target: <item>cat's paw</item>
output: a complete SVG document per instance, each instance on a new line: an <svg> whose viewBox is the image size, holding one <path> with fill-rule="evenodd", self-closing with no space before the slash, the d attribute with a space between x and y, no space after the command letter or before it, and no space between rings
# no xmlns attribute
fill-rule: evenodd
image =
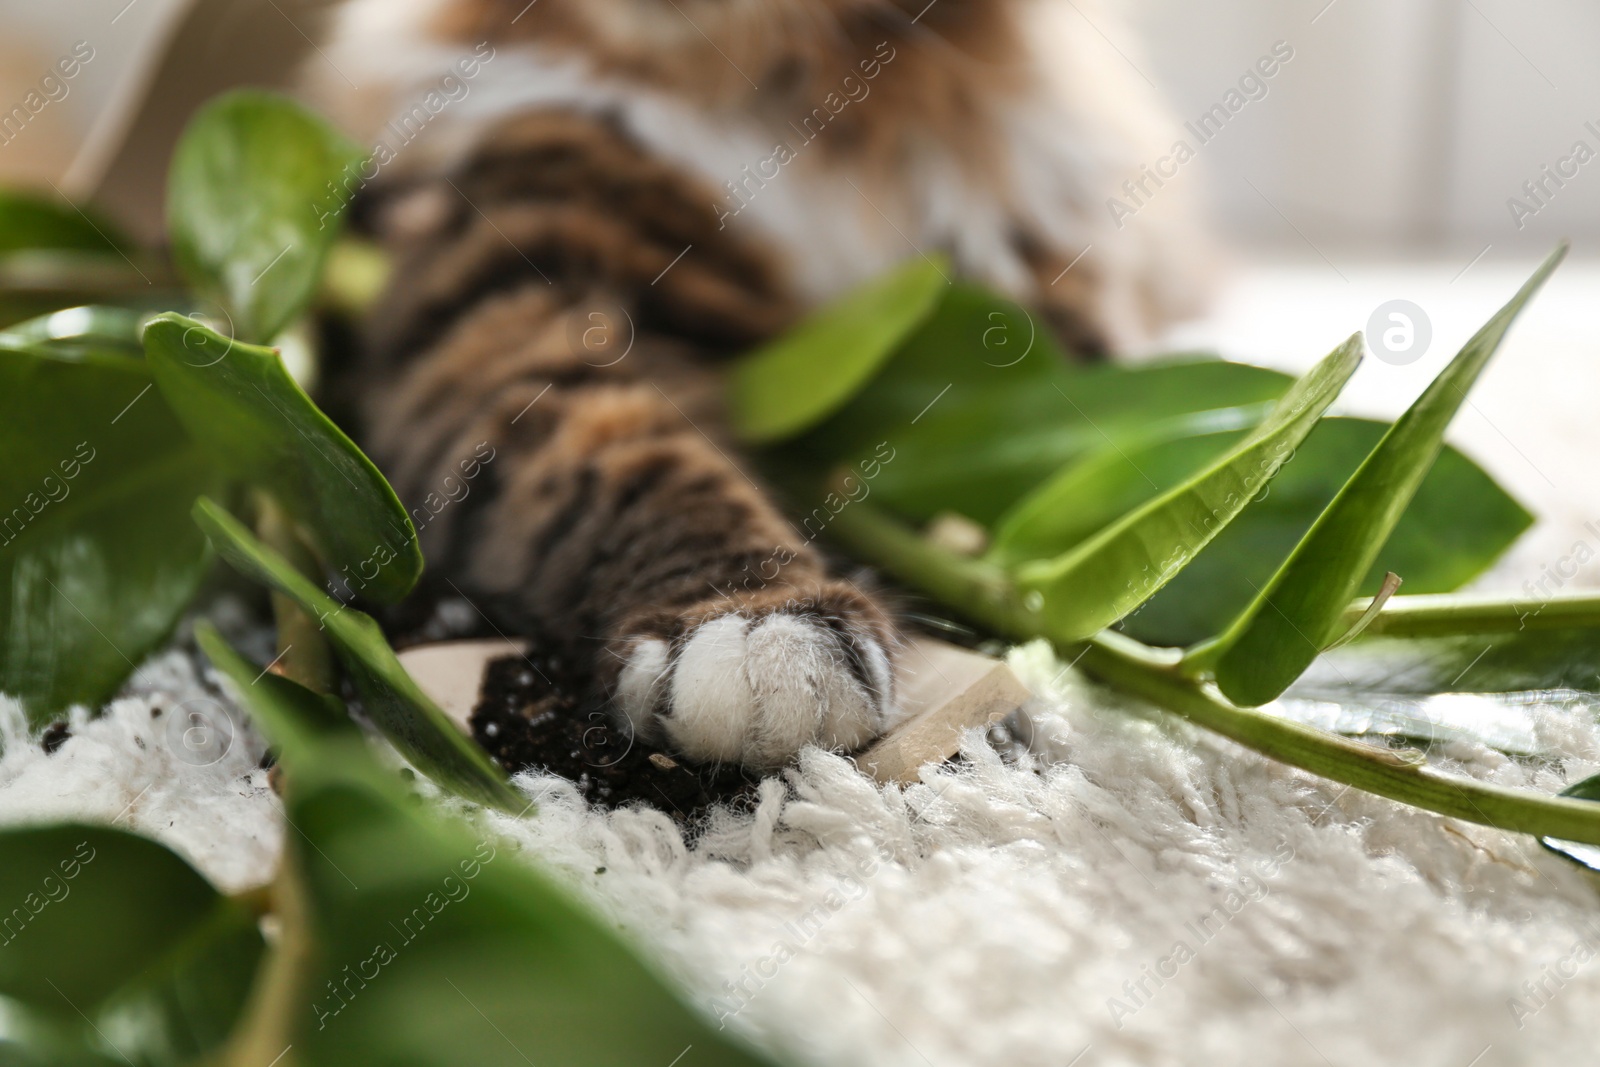
<svg viewBox="0 0 1600 1067"><path fill-rule="evenodd" d="M638 636L626 639L613 702L636 736L695 760L738 763L763 770L783 765L808 743L839 751L859 750L893 724L892 630L877 610L852 591L824 590L821 594L765 606L707 605L681 616L668 637Z"/></svg>

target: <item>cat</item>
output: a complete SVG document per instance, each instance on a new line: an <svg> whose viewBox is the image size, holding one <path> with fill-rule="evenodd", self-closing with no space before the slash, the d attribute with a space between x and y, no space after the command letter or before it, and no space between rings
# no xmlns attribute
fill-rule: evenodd
<svg viewBox="0 0 1600 1067"><path fill-rule="evenodd" d="M1107 14L1085 0L352 0L340 7L307 75L318 104L372 148L351 213L391 250L398 267L369 324L360 404L365 444L407 502L429 493L470 457L491 455L470 496L431 519L421 534L431 568L491 617L556 645L591 676L595 695L633 736L695 760L776 768L809 743L848 753L895 724L894 664L903 639L881 599L830 567L791 524L730 440L720 403L726 360L782 332L807 311L912 257L943 253L952 270L1033 307L1072 351L1091 354L1129 345L1196 306L1208 268L1185 191L1152 197L1134 227L1107 213L1104 203L1161 148L1162 112L1139 74L1101 36ZM783 561L774 579L751 588L746 576L772 559Z"/></svg>

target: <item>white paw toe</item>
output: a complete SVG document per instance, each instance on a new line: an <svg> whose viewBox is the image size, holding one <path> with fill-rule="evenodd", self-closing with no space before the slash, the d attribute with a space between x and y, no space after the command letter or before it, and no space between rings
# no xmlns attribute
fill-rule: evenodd
<svg viewBox="0 0 1600 1067"><path fill-rule="evenodd" d="M618 680L616 702L633 736L647 742L658 740L656 713L668 682L669 664L667 643L659 638L638 639L629 654Z"/></svg>
<svg viewBox="0 0 1600 1067"><path fill-rule="evenodd" d="M788 761L807 743L847 752L862 747L883 731L892 708L890 660L879 642L862 634L848 637L809 617L777 613L753 619L730 614L710 620L693 633L669 665L665 646L660 641L640 641L619 679L618 701L639 737L663 739L670 747L693 759L743 763L753 767L776 767Z"/></svg>
<svg viewBox="0 0 1600 1067"><path fill-rule="evenodd" d="M680 651L672 675L670 693L670 710L661 723L672 747L695 759L737 762L743 758L754 700L745 664L748 656L745 632L749 621L733 614L713 619L698 629Z"/></svg>

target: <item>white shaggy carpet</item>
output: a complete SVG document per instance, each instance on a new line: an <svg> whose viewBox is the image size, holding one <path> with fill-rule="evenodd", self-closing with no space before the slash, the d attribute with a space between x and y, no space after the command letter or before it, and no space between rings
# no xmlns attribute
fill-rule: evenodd
<svg viewBox="0 0 1600 1067"><path fill-rule="evenodd" d="M796 1062L839 1065L1359 1065L1383 1063L1461 1067L1591 1061L1600 995L1600 903L1590 876L1525 839L1442 819L1296 773L1092 687L1037 645L1012 651L1012 664L1034 691L1035 754L1009 766L973 734L965 770L927 769L919 786L878 790L844 759L812 751L782 780L768 780L753 815L720 814L701 838L686 842L666 816L650 811L588 812L565 782L527 778L519 783L541 801L538 816L521 822L485 815L499 833L552 864L674 974L706 1012ZM23 735L16 706L0 698L0 822L73 816L116 823L168 842L229 889L265 880L282 839L276 801L257 765L263 744L234 712L234 737L180 738L185 703L223 700L213 677L183 643L148 663L98 721L75 715L70 739L50 756ZM1558 367L1532 313L1523 339L1546 379L1555 415L1498 407L1488 381L1478 403L1550 479L1564 478L1567 451L1600 436L1592 421L1561 418L1566 394L1594 395L1595 371L1572 329L1559 334L1571 361ZM1472 449L1549 519L1489 582L1513 587L1539 567L1540 552L1570 546L1580 508ZM1566 777L1600 770L1600 725L1552 706L1534 711L1540 736L1568 754ZM1459 742L1438 753L1463 773L1554 792L1565 777ZM1292 289L1293 273L1247 277L1243 304ZM1459 342L1491 308L1469 322L1434 326ZM1275 299L1273 313L1294 321L1295 308ZM1319 284L1307 272L1303 301Z"/></svg>

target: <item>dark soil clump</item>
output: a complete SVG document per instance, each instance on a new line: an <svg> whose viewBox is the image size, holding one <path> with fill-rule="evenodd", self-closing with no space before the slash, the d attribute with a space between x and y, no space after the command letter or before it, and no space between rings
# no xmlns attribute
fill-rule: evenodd
<svg viewBox="0 0 1600 1067"><path fill-rule="evenodd" d="M58 721L49 725L43 732L40 739L42 747L46 754L52 754L60 748L72 736L68 724L63 721Z"/></svg>
<svg viewBox="0 0 1600 1067"><path fill-rule="evenodd" d="M527 659L511 655L491 662L486 670L478 703L470 719L475 740L509 773L535 768L573 780L588 801L611 809L640 802L665 812L681 823L690 823L714 803L752 799L760 778L736 766L697 766L633 740L614 723L606 710L585 705L562 675L559 663L535 650Z"/></svg>

